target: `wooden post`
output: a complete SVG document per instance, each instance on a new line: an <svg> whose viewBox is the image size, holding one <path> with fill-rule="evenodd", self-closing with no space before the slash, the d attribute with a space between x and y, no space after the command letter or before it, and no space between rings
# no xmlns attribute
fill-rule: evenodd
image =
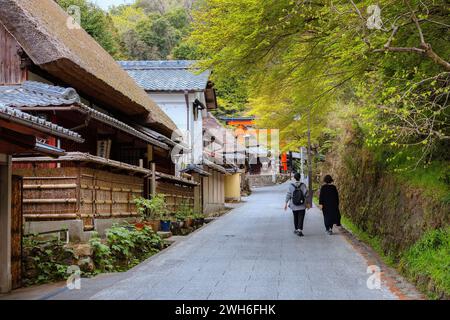
<svg viewBox="0 0 450 320"><path fill-rule="evenodd" d="M152 197L156 195L156 166L154 162L152 162L151 165L151 170L152 174L151 181L151 195Z"/></svg>
<svg viewBox="0 0 450 320"><path fill-rule="evenodd" d="M21 287L22 261L22 221L23 217L22 212L22 187L23 189L22 178L19 176L12 176L12 188L11 195L12 193L11 208L11 267L12 285L12 289L15 289Z"/></svg>
<svg viewBox="0 0 450 320"><path fill-rule="evenodd" d="M12 287L11 266L11 156L2 154L0 154L0 293L6 293L10 291Z"/></svg>
<svg viewBox="0 0 450 320"><path fill-rule="evenodd" d="M77 172L76 183L76 199L77 197L76 212L79 215L81 220L81 168L80 164L77 164L76 168Z"/></svg>
<svg viewBox="0 0 450 320"><path fill-rule="evenodd" d="M113 205L114 201L114 196L113 185L111 185L111 188L109 192L110 192L110 202L111 200L110 209L110 215L113 216L114 209Z"/></svg>

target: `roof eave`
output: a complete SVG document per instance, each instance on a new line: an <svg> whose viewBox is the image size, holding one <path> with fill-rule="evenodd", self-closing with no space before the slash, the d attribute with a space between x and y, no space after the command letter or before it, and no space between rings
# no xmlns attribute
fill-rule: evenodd
<svg viewBox="0 0 450 320"><path fill-rule="evenodd" d="M38 118L27 114L27 118L18 117L13 114L0 112L0 118L14 122L34 129L40 132L46 133L57 137L65 139L74 141L78 143L84 143L85 140L79 135L74 132L71 134L67 134L63 132L58 131L60 128L69 132L71 131L56 125L55 124L53 128L46 125L40 124L33 119ZM6 107L9 108L11 107Z"/></svg>

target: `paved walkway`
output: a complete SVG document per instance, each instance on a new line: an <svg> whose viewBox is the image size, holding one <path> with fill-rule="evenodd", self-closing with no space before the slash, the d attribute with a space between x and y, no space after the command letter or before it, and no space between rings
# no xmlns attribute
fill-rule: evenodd
<svg viewBox="0 0 450 320"><path fill-rule="evenodd" d="M369 290L366 284L368 277L366 260L340 233L330 236L325 233L319 209L313 209L308 212L305 222L305 237L301 238L293 234L292 214L282 210L286 185L258 189L240 206L221 218L126 273L100 276L94 279L82 280L82 289L70 291L64 289L46 296L47 299L173 299L177 300L194 299L395 299L396 297L385 285L379 290Z"/></svg>
<svg viewBox="0 0 450 320"><path fill-rule="evenodd" d="M280 299L287 300L310 299L421 299L421 295L392 269L383 267L384 280L380 289L374 290L367 289L367 281L370 275L367 271L368 264L376 264L377 258L371 252L344 234L327 235L324 230L322 213L316 208L308 210L305 222L304 238L293 235L292 213L282 210L287 184L258 189L242 204L229 213L173 245L126 273L104 274L91 279L82 279L81 290L67 290L64 282L30 288L20 289L0 299L130 299L193 300L202 299L227 300Z"/></svg>

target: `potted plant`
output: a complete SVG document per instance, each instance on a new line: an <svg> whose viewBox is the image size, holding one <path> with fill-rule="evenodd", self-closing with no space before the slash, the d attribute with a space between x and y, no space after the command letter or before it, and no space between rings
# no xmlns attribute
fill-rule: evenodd
<svg viewBox="0 0 450 320"><path fill-rule="evenodd" d="M141 215L144 224L149 226L156 232L161 229L161 220L167 221L166 215L168 215L168 211L166 205L164 195L158 194L149 199L142 198L142 197L133 199L138 211ZM166 225L164 229L167 229Z"/></svg>
<svg viewBox="0 0 450 320"><path fill-rule="evenodd" d="M193 222L194 224L193 217L190 213L190 215L186 216L185 225L186 228L190 228L193 227Z"/></svg>
<svg viewBox="0 0 450 320"><path fill-rule="evenodd" d="M184 212L177 210L175 214L174 219L172 223L175 227L180 229L184 227L186 217L185 216Z"/></svg>
<svg viewBox="0 0 450 320"><path fill-rule="evenodd" d="M143 229L145 225L144 221L145 219L147 207L145 202L149 200L146 199L141 197L139 198L135 198L134 201L135 204L138 212L139 213L139 217L136 221L134 225L137 230L143 230Z"/></svg>
<svg viewBox="0 0 450 320"><path fill-rule="evenodd" d="M166 232L170 232L171 230L171 226L172 220L171 222L171 217L168 211L160 211L160 227L161 231Z"/></svg>
<svg viewBox="0 0 450 320"><path fill-rule="evenodd" d="M181 234L181 230L184 224L184 222L179 220L175 215L175 218L171 221L171 225L170 229L173 235L179 235Z"/></svg>
<svg viewBox="0 0 450 320"><path fill-rule="evenodd" d="M141 231L145 228L145 224L142 222L136 222L135 225L136 230Z"/></svg>
<svg viewBox="0 0 450 320"><path fill-rule="evenodd" d="M179 219L183 221L183 227L188 228L192 227L192 221L193 223L192 216L192 209L188 202L184 200L178 208L176 215Z"/></svg>
<svg viewBox="0 0 450 320"><path fill-rule="evenodd" d="M205 221L205 217L204 214L200 213L197 213L193 215L194 223L195 227L199 228L199 227L203 226Z"/></svg>

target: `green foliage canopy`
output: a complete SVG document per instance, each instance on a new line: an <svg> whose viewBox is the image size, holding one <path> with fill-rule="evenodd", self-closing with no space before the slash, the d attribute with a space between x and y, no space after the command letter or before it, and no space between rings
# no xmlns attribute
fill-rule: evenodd
<svg viewBox="0 0 450 320"><path fill-rule="evenodd" d="M338 101L354 102L359 106L369 132L368 144L392 147L404 147L416 150L419 158L423 159L447 143L450 134L448 122L449 64L443 57L448 57L450 52L448 6L442 1L398 1L388 0L378 1L382 24L380 29L370 29L367 23L374 11L366 11L374 1L303 1L281 0L204 0L194 14L194 31L190 38L208 58L203 65L214 68L215 74L223 78L236 78L245 84L250 96L251 112L257 116L261 126L282 128L281 137L289 148L304 144L308 111L312 112L313 138L316 142L328 120L328 116L336 107Z"/></svg>
<svg viewBox="0 0 450 320"><path fill-rule="evenodd" d="M122 58L122 50L118 32L109 14L104 12L100 7L86 0L57 0L57 2L65 11L71 6L76 6L80 8L81 20L81 26L88 33L109 53L115 58Z"/></svg>

